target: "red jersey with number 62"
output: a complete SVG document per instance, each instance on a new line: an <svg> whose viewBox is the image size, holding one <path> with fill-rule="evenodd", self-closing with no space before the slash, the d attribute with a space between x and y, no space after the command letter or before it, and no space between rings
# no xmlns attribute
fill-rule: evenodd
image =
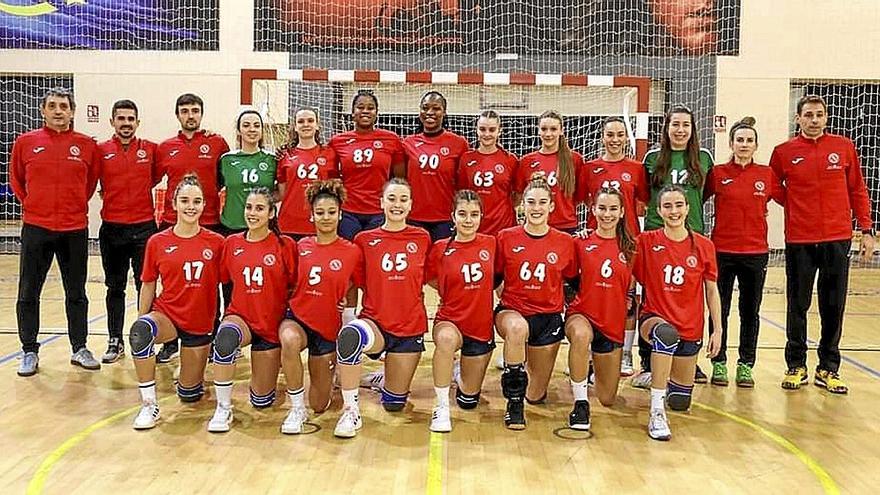
<svg viewBox="0 0 880 495"><path fill-rule="evenodd" d="M441 301L434 321L449 321L455 324L463 335L484 342L492 341L493 323L493 307L494 269L496 242L494 237L478 233L476 238L469 242L459 242L446 239L438 240L433 246L430 254L427 275L428 280L436 280Z"/></svg>
<svg viewBox="0 0 880 495"><path fill-rule="evenodd" d="M455 192L456 174L460 157L468 148L468 143L464 138L450 131L444 131L437 135L429 136L422 133L410 136L404 139L403 143L407 158L407 179L412 187L412 210L408 218L416 221L429 222L450 221L453 196Z"/></svg>
<svg viewBox="0 0 880 495"><path fill-rule="evenodd" d="M493 153L485 154L475 150L469 151L462 155L458 169L457 188L474 190L481 198L483 214L479 229L480 233L496 236L500 230L516 225L516 220L513 202L514 182L519 160L514 155L500 148Z"/></svg>
<svg viewBox="0 0 880 495"><path fill-rule="evenodd" d="M326 146L317 146L309 149L293 148L284 151L278 161L277 172L277 182L286 185L278 218L279 227L282 232L296 234L314 234L314 226L310 219L311 212L306 197L305 190L314 181L339 177L338 161L334 150Z"/></svg>
<svg viewBox="0 0 880 495"><path fill-rule="evenodd" d="M363 255L359 247L342 238L324 245L318 243L315 236L301 239L298 243L299 259L296 277L297 281L296 290L289 302L289 306L295 317L317 332L326 340L335 342L342 324L339 304L344 298L348 289L352 285L361 286L363 275Z"/></svg>
<svg viewBox="0 0 880 495"><path fill-rule="evenodd" d="M683 340L694 341L701 340L703 336L705 304L704 291L704 282L717 280L717 266L715 250L711 240L695 232L682 241L673 241L666 236L662 228L642 233L637 240L637 251L633 264L633 272L636 278L644 287L642 311L659 316L675 327Z"/></svg>
<svg viewBox="0 0 880 495"><path fill-rule="evenodd" d="M500 305L506 308L516 310L524 316L562 312L564 299L562 286L564 279L576 277L577 273L577 266L574 241L570 235L552 228L542 238L529 235L521 225L504 230L499 233L496 260L496 273L503 273L504 285Z"/></svg>
<svg viewBox="0 0 880 495"><path fill-rule="evenodd" d="M578 153L572 150L573 170L576 184L572 196L565 195L559 182L558 161L557 153L545 154L539 151L535 151L522 157L519 164L515 185L517 193L522 193L534 173L543 172L551 189L553 200L556 208L550 213L549 224L553 227L559 229L569 229L576 228L578 224L575 209L577 203L583 202L585 195L582 187L577 184L580 172L583 167L583 157Z"/></svg>
<svg viewBox="0 0 880 495"><path fill-rule="evenodd" d="M220 281L220 269L224 240L222 236L202 227L196 236L189 238L183 238L173 234L173 228L169 228L152 236L147 242L141 280L148 283L161 279L162 290L154 301L151 309L159 311L168 316L177 328L193 334L208 335L213 331L214 320L217 310L218 285Z"/></svg>
<svg viewBox="0 0 880 495"><path fill-rule="evenodd" d="M363 250L365 271L363 309L360 315L375 321L384 331L399 337L410 337L422 335L427 331L427 319L423 293L426 263L431 243L429 234L421 228L407 226L403 231L392 232L379 228L360 232L355 238L353 242Z"/></svg>
<svg viewBox="0 0 880 495"><path fill-rule="evenodd" d="M389 180L393 164L404 162L403 146L399 136L393 132L381 129L375 129L365 133L350 131L338 134L331 138L329 145L336 153L339 160L341 176L347 192L347 198L343 206L344 211L362 214L381 214L380 199L383 186Z"/></svg>

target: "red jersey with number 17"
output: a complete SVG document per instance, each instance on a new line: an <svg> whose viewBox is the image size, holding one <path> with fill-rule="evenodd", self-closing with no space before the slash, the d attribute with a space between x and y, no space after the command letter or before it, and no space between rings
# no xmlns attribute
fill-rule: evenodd
<svg viewBox="0 0 880 495"><path fill-rule="evenodd" d="M534 173L543 172L551 189L553 200L555 204L554 210L550 213L549 222L550 226L559 229L571 229L576 228L578 224L575 210L576 204L583 202L585 198L585 194L581 185L577 184L580 172L584 165L583 157L575 151L571 152L573 162L574 174L576 184L572 196L565 195L559 183L558 160L557 154L544 154L539 151L535 151L522 157L519 164L515 186L517 193L522 193Z"/></svg>
<svg viewBox="0 0 880 495"><path fill-rule="evenodd" d="M627 158L614 162L609 162L599 158L586 163L582 169L580 183L586 188L586 197L592 198L590 204L595 203L595 197L598 190L604 187L610 187L619 190L623 196L624 217L630 233L635 237L640 231L638 216L637 201L647 205L650 199L650 189L643 163ZM587 227L594 230L597 225L595 216L591 212L588 216Z"/></svg>
<svg viewBox="0 0 880 495"><path fill-rule="evenodd" d="M484 342L492 341L493 323L493 306L494 270L496 243L495 237L478 233L476 238L469 242L451 241L447 239L438 240L433 246L429 258L427 280L436 280L440 297L440 304L434 321L450 321L466 336Z"/></svg>
<svg viewBox="0 0 880 495"><path fill-rule="evenodd" d="M704 292L704 282L717 280L717 266L715 250L711 240L697 233L693 233L682 241L674 241L668 238L662 228L642 233L637 240L637 250L633 265L634 276L644 287L642 310L646 313L660 316L677 329L683 340L700 341L703 336L705 303Z"/></svg>
<svg viewBox="0 0 880 495"><path fill-rule="evenodd" d="M285 150L279 158L276 175L278 184L285 184L285 189L281 207L278 217L279 228L283 233L302 234L311 234L315 232L314 225L310 220L311 211L307 201L305 190L314 181L339 177L339 168L336 153L329 146L317 146L309 149L293 148Z"/></svg>
<svg viewBox="0 0 880 495"><path fill-rule="evenodd" d="M460 157L468 150L468 143L464 138L450 131L445 131L430 136L423 133L409 136L403 140L403 144L407 159L407 179L412 187L412 210L408 218L416 221L429 222L450 221L457 169Z"/></svg>
<svg viewBox="0 0 880 495"><path fill-rule="evenodd" d="M299 256L296 290L289 302L289 306L295 317L317 332L326 340L335 342L341 325L341 313L338 306L345 296L350 285L361 286L363 277L363 255L360 248L341 237L327 245L318 244L316 236L301 239L298 243Z"/></svg>
<svg viewBox="0 0 880 495"><path fill-rule="evenodd" d="M574 241L570 235L552 228L544 236L538 237L528 234L521 225L501 231L498 236L498 243L496 259L496 273L503 273L504 285L500 303L504 308L516 310L524 316L562 312L564 300L562 285L564 280L577 276L577 266Z"/></svg>
<svg viewBox="0 0 880 495"><path fill-rule="evenodd" d="M362 214L381 214L380 199L383 186L390 178L393 164L405 162L402 142L396 133L381 129L375 129L367 132L350 131L334 135L328 144L336 153L339 159L341 176L347 192L347 198L343 206L344 211Z"/></svg>
<svg viewBox="0 0 880 495"><path fill-rule="evenodd" d="M224 238L220 235L202 227L194 237L184 238L175 235L172 227L153 235L147 242L141 280L148 283L161 279L162 289L157 298L153 301L152 310L159 311L169 317L176 327L189 333L200 335L209 335L213 330L214 320L217 310L218 285L220 281L220 270Z"/></svg>
<svg viewBox="0 0 880 495"><path fill-rule="evenodd" d="M354 239L354 243L362 249L364 255L365 277L363 287L365 292L361 316L375 321L384 331L399 337L410 337L422 335L427 331L427 319L423 293L426 263L431 243L429 234L421 228L407 226L404 230L393 232L380 228L360 232Z"/></svg>
<svg viewBox="0 0 880 495"><path fill-rule="evenodd" d="M480 233L496 236L500 230L516 225L516 220L513 202L514 182L518 165L518 161L515 155L499 148L492 154L483 154L476 150L469 151L462 155L458 168L457 189L473 189L481 198L483 214L479 229Z"/></svg>

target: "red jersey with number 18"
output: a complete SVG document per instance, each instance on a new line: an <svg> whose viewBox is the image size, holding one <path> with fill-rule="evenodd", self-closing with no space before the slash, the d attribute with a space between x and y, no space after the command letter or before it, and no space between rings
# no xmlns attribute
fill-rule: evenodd
<svg viewBox="0 0 880 495"><path fill-rule="evenodd" d="M162 290L154 301L151 309L159 311L169 317L177 328L196 335L209 335L213 330L214 320L217 310L218 285L220 281L220 270L224 237L202 227L196 236L189 238L183 238L174 234L173 227L153 235L147 242L141 280L148 283L161 279Z"/></svg>
<svg viewBox="0 0 880 495"><path fill-rule="evenodd" d="M496 236L500 230L516 225L516 221L513 201L514 181L518 165L518 161L515 155L499 148L494 153L484 154L474 150L469 151L462 155L458 169L457 188L474 190L481 198L483 214L479 229L480 233Z"/></svg>
<svg viewBox="0 0 880 495"><path fill-rule="evenodd" d="M375 129L367 132L350 131L338 134L331 138L329 145L336 153L339 159L341 176L348 194L342 209L349 212L372 215L382 213L379 200L383 186L389 180L393 164L405 162L402 142L396 133L381 129Z"/></svg>
<svg viewBox="0 0 880 495"><path fill-rule="evenodd" d="M375 321L384 331L399 337L410 337L422 335L427 331L427 319L423 295L423 289L428 252L431 245L429 233L420 228L407 226L403 231L390 232L381 227L359 233L353 242L362 249L364 255L365 277L363 287L365 292L361 316Z"/></svg>
<svg viewBox="0 0 880 495"><path fill-rule="evenodd" d="M637 238L637 250L633 265L633 272L636 278L644 287L643 312L660 316L675 327L683 340L700 341L703 336L705 303L704 292L704 282L717 280L717 266L715 250L711 240L697 233L693 233L682 241L673 241L667 237L662 229L644 232Z"/></svg>
<svg viewBox="0 0 880 495"><path fill-rule="evenodd" d="M306 198L305 190L314 181L339 177L339 170L337 157L333 149L326 146L317 146L309 149L293 148L285 150L279 158L276 175L279 184L285 184L285 189L281 207L278 217L279 228L283 233L302 234L314 234L314 225L310 220L311 211Z"/></svg>

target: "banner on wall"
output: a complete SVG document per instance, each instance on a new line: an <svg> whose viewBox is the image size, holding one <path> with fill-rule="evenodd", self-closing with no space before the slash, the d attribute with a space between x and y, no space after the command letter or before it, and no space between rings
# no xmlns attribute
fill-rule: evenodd
<svg viewBox="0 0 880 495"><path fill-rule="evenodd" d="M219 50L219 0L0 0L0 49L84 49L107 50Z"/></svg>

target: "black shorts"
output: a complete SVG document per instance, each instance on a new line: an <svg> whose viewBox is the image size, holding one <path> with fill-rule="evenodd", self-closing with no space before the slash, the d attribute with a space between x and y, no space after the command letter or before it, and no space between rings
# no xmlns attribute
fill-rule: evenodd
<svg viewBox="0 0 880 495"><path fill-rule="evenodd" d="M375 320L370 320L378 327L385 343L383 351L366 355L372 359L377 360L383 352L388 353L420 353L425 351L424 339L424 335L413 336L409 337L399 337L386 332Z"/></svg>
<svg viewBox="0 0 880 495"><path fill-rule="evenodd" d="M256 333L252 331L251 334L251 342L250 344L252 352L266 351L275 349L279 349L282 345L279 343L274 343L267 340L260 336Z"/></svg>
<svg viewBox="0 0 880 495"><path fill-rule="evenodd" d="M177 329L177 336L182 347L201 347L210 344L213 340L213 336L211 333L203 335L191 333L181 329Z"/></svg>
<svg viewBox="0 0 880 495"><path fill-rule="evenodd" d="M677 357L688 357L697 355L702 347L702 340L691 341L689 340L680 339L679 343L674 354ZM643 313L639 315L638 324L638 328L640 329L642 325L647 319L657 317L663 319L656 314L648 313Z"/></svg>
<svg viewBox="0 0 880 495"><path fill-rule="evenodd" d="M462 335L462 340L461 355L471 357L478 356L482 356L488 353L491 353L496 346L494 340L487 342L485 342Z"/></svg>
<svg viewBox="0 0 880 495"><path fill-rule="evenodd" d="M593 325L593 339L591 343L591 351L598 354L606 354L614 351L615 349L622 348L623 344L615 342L607 338L601 330L597 327Z"/></svg>
<svg viewBox="0 0 880 495"><path fill-rule="evenodd" d="M336 351L336 343L325 339L320 333L316 331L296 317L288 307L283 318L296 322L305 332L307 339L307 345L310 357L315 357L325 355Z"/></svg>
<svg viewBox="0 0 880 495"><path fill-rule="evenodd" d="M452 237L454 230L454 225L452 221L448 220L432 222L412 220L408 220L407 223L413 226L419 227L425 230L429 233L432 243L440 239L444 239Z"/></svg>
<svg viewBox="0 0 880 495"><path fill-rule="evenodd" d="M522 315L529 327L529 335L527 341L527 345L535 347L544 346L558 343L564 339L563 322L562 316L558 313L548 313L546 314L537 314L528 316ZM503 307L499 304L493 312L496 317L501 311L510 310L510 308Z"/></svg>

